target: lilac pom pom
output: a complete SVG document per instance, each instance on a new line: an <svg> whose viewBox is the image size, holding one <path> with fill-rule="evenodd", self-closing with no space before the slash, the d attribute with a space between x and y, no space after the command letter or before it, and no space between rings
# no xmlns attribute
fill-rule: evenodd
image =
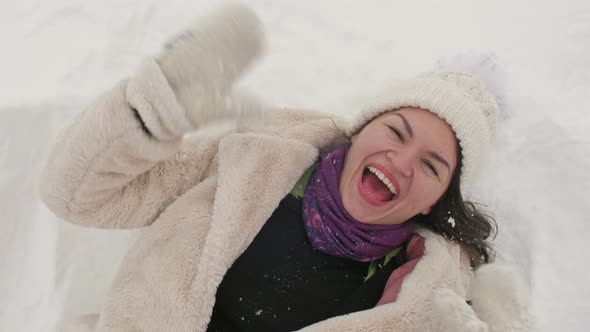
<svg viewBox="0 0 590 332"><path fill-rule="evenodd" d="M439 69L448 70L456 70L473 74L483 81L490 92L494 95L503 118L507 117L507 109L504 84L505 80L504 72L498 64L494 53L472 53L460 54L450 57L440 59L437 64Z"/></svg>

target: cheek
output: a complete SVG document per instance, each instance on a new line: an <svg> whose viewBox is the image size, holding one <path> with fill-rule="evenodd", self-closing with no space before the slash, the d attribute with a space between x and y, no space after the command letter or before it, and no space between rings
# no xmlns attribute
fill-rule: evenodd
<svg viewBox="0 0 590 332"><path fill-rule="evenodd" d="M382 151L388 148L388 144L387 137L383 137L382 135L367 135L359 138L355 141L351 147L351 150L356 157L361 158L366 158L374 154Z"/></svg>
<svg viewBox="0 0 590 332"><path fill-rule="evenodd" d="M442 196L443 192L441 186L434 184L426 179L422 179L418 181L414 181L411 192L411 197L414 204L413 205L419 208L429 207L436 203L437 200Z"/></svg>
<svg viewBox="0 0 590 332"><path fill-rule="evenodd" d="M364 159L372 153L370 144L367 144L367 142L361 139L357 139L351 146L348 152L347 157L348 161L349 161L351 166L356 168L362 163Z"/></svg>

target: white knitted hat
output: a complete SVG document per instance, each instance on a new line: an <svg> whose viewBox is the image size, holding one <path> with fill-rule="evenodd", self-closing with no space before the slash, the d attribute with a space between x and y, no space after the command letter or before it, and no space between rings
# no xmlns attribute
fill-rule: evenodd
<svg viewBox="0 0 590 332"><path fill-rule="evenodd" d="M368 104L357 117L349 130L348 134L352 135L360 130L369 122L382 113L404 107L414 107L424 109L434 113L447 122L455 133L461 147L462 159L462 165L460 183L462 193L467 194L482 159L494 137L499 111L499 99L501 95L499 90L492 92L490 88L500 89L502 86L494 86L500 78L493 56L487 55L474 56L457 56L448 63L442 64L443 68L427 73L391 86Z"/></svg>

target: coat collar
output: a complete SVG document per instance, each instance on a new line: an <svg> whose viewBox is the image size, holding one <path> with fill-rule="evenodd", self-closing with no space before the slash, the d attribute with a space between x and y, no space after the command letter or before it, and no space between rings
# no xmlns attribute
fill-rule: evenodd
<svg viewBox="0 0 590 332"><path fill-rule="evenodd" d="M261 134L232 134L220 141L219 154L218 182L214 202L211 229L207 240L224 246L223 251L230 264L245 250L282 200L290 191L304 171L315 162L319 153L315 146L295 140Z"/></svg>
<svg viewBox="0 0 590 332"><path fill-rule="evenodd" d="M218 277L212 279L220 282L227 269L246 249L285 196L290 192L303 173L317 160L320 152L343 141L342 130L334 126L334 120L331 116L309 121L287 122L287 126L271 131L228 134L219 143L217 186L213 207L211 224L202 253L202 259L209 262L216 261L215 268L209 270L206 274L214 273Z"/></svg>

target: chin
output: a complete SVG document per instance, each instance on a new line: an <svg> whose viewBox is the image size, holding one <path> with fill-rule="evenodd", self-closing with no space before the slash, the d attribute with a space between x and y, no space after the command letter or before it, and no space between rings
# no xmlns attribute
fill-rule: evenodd
<svg viewBox="0 0 590 332"><path fill-rule="evenodd" d="M365 212L366 213L362 213L365 211L358 211L363 209L358 207L355 208L357 209L347 209L345 204L345 208L349 215L359 222L366 224L375 224L376 222L375 218L371 218L371 216Z"/></svg>

